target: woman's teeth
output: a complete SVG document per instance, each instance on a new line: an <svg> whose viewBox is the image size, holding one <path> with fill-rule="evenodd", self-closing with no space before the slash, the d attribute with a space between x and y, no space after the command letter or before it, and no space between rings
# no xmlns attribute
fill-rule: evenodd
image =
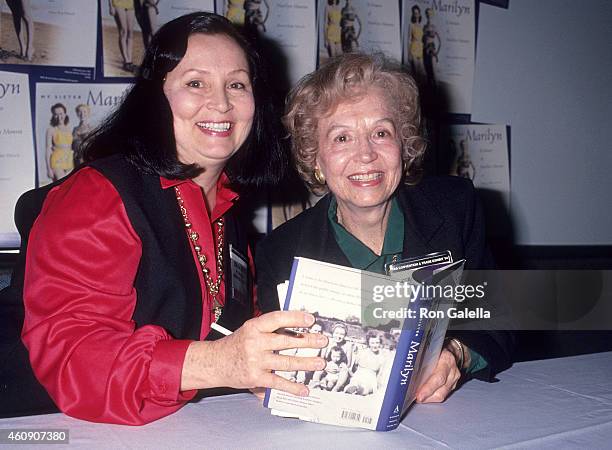
<svg viewBox="0 0 612 450"><path fill-rule="evenodd" d="M228 131L231 127L231 126L230 122L200 122L196 124L201 128L212 131L219 132L223 132Z"/></svg>
<svg viewBox="0 0 612 450"><path fill-rule="evenodd" d="M377 173L362 174L352 175L348 177L351 181L370 181L375 180L381 178L383 174L380 172L375 172Z"/></svg>

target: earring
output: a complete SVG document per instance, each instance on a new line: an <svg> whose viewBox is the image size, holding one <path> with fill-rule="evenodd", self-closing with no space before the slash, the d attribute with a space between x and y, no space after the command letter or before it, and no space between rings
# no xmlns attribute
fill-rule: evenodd
<svg viewBox="0 0 612 450"><path fill-rule="evenodd" d="M313 175L318 184L324 185L326 184L326 180L325 177L321 171L319 167L316 167L313 172Z"/></svg>

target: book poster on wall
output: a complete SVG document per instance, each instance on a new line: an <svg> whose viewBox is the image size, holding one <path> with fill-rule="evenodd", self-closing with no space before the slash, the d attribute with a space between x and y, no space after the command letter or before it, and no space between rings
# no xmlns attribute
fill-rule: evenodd
<svg viewBox="0 0 612 450"><path fill-rule="evenodd" d="M274 91L283 94L303 76L313 71L316 67L317 42L315 1L309 0L216 0L216 12L224 16L238 26L243 27L262 38L260 43L266 58L273 69L270 74ZM255 230L260 233L267 233L271 228L285 221L277 218L283 214L285 205L274 206L269 202L270 198L260 198L260 206L256 207L253 223Z"/></svg>
<svg viewBox="0 0 612 450"><path fill-rule="evenodd" d="M214 0L100 0L101 6L103 45L103 76L108 77L132 77L136 75L137 69L142 61L145 49L154 33L164 24L177 17L197 11L207 11L214 12Z"/></svg>
<svg viewBox="0 0 612 450"><path fill-rule="evenodd" d="M400 23L399 3L385 0L318 0L319 42L319 65L331 57L349 52L362 51L369 53L374 52L382 52L397 61L401 61Z"/></svg>
<svg viewBox="0 0 612 450"><path fill-rule="evenodd" d="M97 30L97 0L8 0L0 3L0 63L81 67L95 68Z"/></svg>
<svg viewBox="0 0 612 450"><path fill-rule="evenodd" d="M273 48L273 52L268 51L268 58L273 64L276 70L286 70L288 77L287 83L294 84L303 76L316 68L316 21L315 2L308 0L216 0L217 12L226 17L234 23L256 32L264 39L264 43Z"/></svg>
<svg viewBox="0 0 612 450"><path fill-rule="evenodd" d="M80 144L85 136L97 126L112 111L119 105L129 84L110 84L36 83L35 121L36 133L36 149L39 186L45 185L62 178L73 170L76 165L81 162Z"/></svg>
<svg viewBox="0 0 612 450"><path fill-rule="evenodd" d="M13 219L13 213L17 200L22 193L34 187L35 175L32 126L30 108L29 78L27 74L0 72L0 193L0 212L0 248L15 248L19 246L20 238Z"/></svg>
<svg viewBox="0 0 612 450"><path fill-rule="evenodd" d="M403 61L409 68L419 83L424 89L438 98L447 112L458 114L471 114L475 56L475 5L473 0L403 0L402 39L404 52Z"/></svg>
<svg viewBox="0 0 612 450"><path fill-rule="evenodd" d="M450 125L448 140L450 152L453 156L449 174L470 179L479 191L480 196L483 200L488 211L497 210L497 214L487 214L487 221L492 231L496 229L500 230L504 228L502 211L509 212L510 208L510 175L508 142L506 125L468 124L470 125Z"/></svg>
<svg viewBox="0 0 612 450"><path fill-rule="evenodd" d="M215 0L215 9L216 13L225 17L237 26L245 26L246 6L252 7L248 5L246 0ZM264 8L269 8L267 0L263 0ZM247 2L250 3L259 3L257 2Z"/></svg>

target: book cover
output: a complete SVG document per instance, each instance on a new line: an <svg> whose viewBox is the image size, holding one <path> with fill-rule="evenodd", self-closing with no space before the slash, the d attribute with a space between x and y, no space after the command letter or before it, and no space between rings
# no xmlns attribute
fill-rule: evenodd
<svg viewBox="0 0 612 450"><path fill-rule="evenodd" d="M283 377L310 386L309 397L300 397L275 390L267 390L264 405L273 410L273 414L315 422L383 431L391 430L397 427L406 408L406 399L411 396L413 401L415 388L412 379L426 372L425 363L431 364L438 357L448 322L415 314L420 310L440 306L438 299L430 298L424 284L418 283L410 277L403 281L388 276L303 258L295 258L284 303L284 309L304 310L313 314L317 320L311 329L297 330L303 333L314 332L323 333L329 336L328 346L320 350L310 349L286 350L283 354L302 356L321 356L328 362L325 370L310 372L275 372ZM453 274L462 267L463 260L451 265L444 278L435 282L454 282ZM381 302L382 294L398 293L392 302ZM431 278L449 264L442 264L429 270ZM424 354L428 352L438 352L433 356Z"/></svg>
<svg viewBox="0 0 612 450"><path fill-rule="evenodd" d="M64 177L82 162L83 155L81 145L85 137L92 131L121 103L123 96L129 85L124 83L37 83L35 95L35 128L38 177L38 187L43 186Z"/></svg>
<svg viewBox="0 0 612 450"><path fill-rule="evenodd" d="M30 99L29 78L27 74L0 71L0 193L0 210L5 212L0 218L0 248L18 248L20 244L20 236L14 221L13 212L18 199L22 193L34 187L35 177L35 167L33 147L33 136L30 109Z"/></svg>

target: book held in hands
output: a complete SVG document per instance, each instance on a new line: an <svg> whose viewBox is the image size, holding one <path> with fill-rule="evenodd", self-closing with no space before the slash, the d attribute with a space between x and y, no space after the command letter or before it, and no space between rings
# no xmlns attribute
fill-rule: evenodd
<svg viewBox="0 0 612 450"><path fill-rule="evenodd" d="M396 428L415 398L417 388L429 375L435 366L441 350L449 319L447 312L453 306L454 298L443 293L460 283L464 260L453 262L449 251L391 263L386 268L388 276L300 257L294 259L290 280L277 288L284 310L302 310L312 313L316 319L315 324L309 329L293 331L323 333L330 337L327 347L322 349L292 349L280 353L306 357L321 356L328 362L323 370L311 372L275 372L280 376L309 386L309 397L301 397L272 389L267 390L264 403L275 415L297 418L313 422L386 431Z"/></svg>

